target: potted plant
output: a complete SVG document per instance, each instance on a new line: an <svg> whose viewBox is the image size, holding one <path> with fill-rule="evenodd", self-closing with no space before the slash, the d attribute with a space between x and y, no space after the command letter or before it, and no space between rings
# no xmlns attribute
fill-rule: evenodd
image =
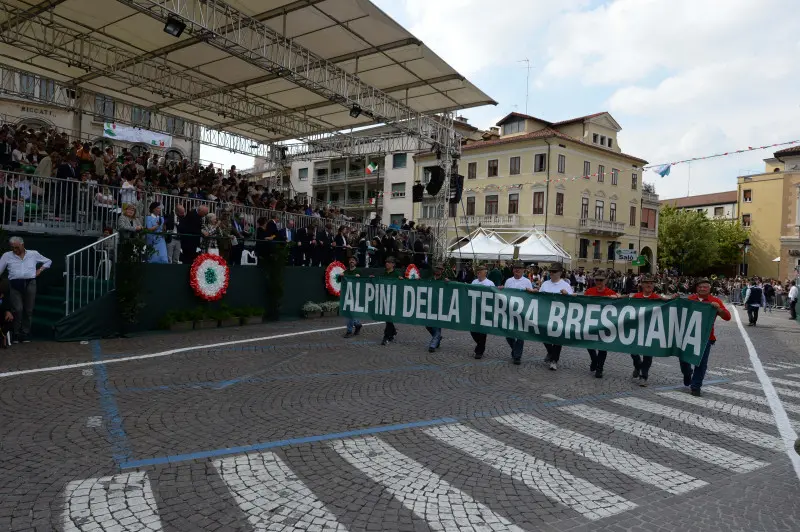
<svg viewBox="0 0 800 532"><path fill-rule="evenodd" d="M182 310L180 311L172 311L174 318L174 322L169 326L170 331L185 331L192 330L194 326L191 316L188 311Z"/></svg>
<svg viewBox="0 0 800 532"><path fill-rule="evenodd" d="M241 310L239 315L240 319L241 325L250 325L259 324L263 322L263 318L265 311L263 308L255 307L246 307Z"/></svg>
<svg viewBox="0 0 800 532"><path fill-rule="evenodd" d="M218 322L220 327L231 327L240 325L240 320L238 316L235 316L233 312L226 305L222 305L220 309L214 312L213 316Z"/></svg>
<svg viewBox="0 0 800 532"><path fill-rule="evenodd" d="M309 301L303 305L302 310L304 318L316 318L321 317L322 313L322 308L319 304Z"/></svg>
<svg viewBox="0 0 800 532"><path fill-rule="evenodd" d="M329 317L338 316L339 305L339 301L326 301L319 304L323 312L323 317Z"/></svg>
<svg viewBox="0 0 800 532"><path fill-rule="evenodd" d="M198 307L192 311L192 317L195 325L195 329L206 329L218 327L218 320L211 316L207 308L203 307Z"/></svg>

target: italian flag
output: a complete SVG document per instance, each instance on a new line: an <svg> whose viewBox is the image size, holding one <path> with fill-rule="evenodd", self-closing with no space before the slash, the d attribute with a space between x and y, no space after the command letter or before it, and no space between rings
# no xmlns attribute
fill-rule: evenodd
<svg viewBox="0 0 800 532"><path fill-rule="evenodd" d="M366 172L367 174L371 174L377 171L378 169L378 165L372 162L366 167Z"/></svg>

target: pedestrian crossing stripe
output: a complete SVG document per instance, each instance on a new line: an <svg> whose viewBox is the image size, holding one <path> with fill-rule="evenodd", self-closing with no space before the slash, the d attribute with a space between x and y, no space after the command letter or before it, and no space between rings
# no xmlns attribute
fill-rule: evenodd
<svg viewBox="0 0 800 532"><path fill-rule="evenodd" d="M800 378L800 374L788 374L787 377L794 378Z"/></svg>
<svg viewBox="0 0 800 532"><path fill-rule="evenodd" d="M745 408L735 404L720 401L716 401L694 396L679 392L663 392L658 395L674 400L709 409L765 424L774 425L774 419L771 414L751 409Z"/></svg>
<svg viewBox="0 0 800 532"><path fill-rule="evenodd" d="M800 366L792 364L776 363L772 362L770 363L766 363L770 366L774 366L783 369L787 369L791 370L796 369Z"/></svg>
<svg viewBox="0 0 800 532"><path fill-rule="evenodd" d="M771 378L772 383L775 384L775 383L784 385L794 387L800 388L800 381L793 381L785 379L779 378Z"/></svg>
<svg viewBox="0 0 800 532"><path fill-rule="evenodd" d="M574 431L562 428L528 414L513 414L494 419L495 420L525 434L571 451L594 462L615 470L644 483L651 484L672 494L681 494L706 485L705 481L699 480L651 461L640 456L609 445Z"/></svg>
<svg viewBox="0 0 800 532"><path fill-rule="evenodd" d="M688 437L642 422L596 408L583 405L573 405L559 408L569 413L582 418L611 427L615 429L690 456L695 459L708 462L723 468L742 473L765 467L766 463L729 451L723 448Z"/></svg>
<svg viewBox="0 0 800 532"><path fill-rule="evenodd" d="M707 370L707 373L714 375L722 376L726 376L730 374L743 374L750 373L749 371L727 368L716 368L713 370Z"/></svg>
<svg viewBox="0 0 800 532"><path fill-rule="evenodd" d="M715 386L705 387L705 391L710 393L724 396L739 400L752 402L760 405L769 406L769 404L766 397L750 394ZM787 412L800 413L800 406L791 404L783 403L783 407Z"/></svg>
<svg viewBox="0 0 800 532"><path fill-rule="evenodd" d="M782 439L771 435L734 424L671 407L638 398L620 398L611 400L613 402L628 407L658 415L715 433L724 435L731 438L738 439L757 446L775 451L782 452L786 449Z"/></svg>
<svg viewBox="0 0 800 532"><path fill-rule="evenodd" d="M774 387L775 391L781 395L794 398L800 398L800 391L796 391L786 388ZM737 382L733 382L732 384L749 388L754 389L763 390L762 386L758 383L747 381L739 381Z"/></svg>
<svg viewBox="0 0 800 532"><path fill-rule="evenodd" d="M260 453L234 456L214 461L214 466L250 523L255 530L281 530L285 528L301 530L308 530L318 526L325 530L338 531L347 531L315 496L312 492L278 456L270 451Z"/></svg>
<svg viewBox="0 0 800 532"><path fill-rule="evenodd" d="M331 447L351 465L385 488L399 502L419 518L425 520L433 530L447 531L471 528L475 529L496 530L495 526L500 525L500 529L519 532L523 530L453 486L445 480L416 461L404 455L385 442L372 435L362 438L346 440L335 440L330 443Z"/></svg>
<svg viewBox="0 0 800 532"><path fill-rule="evenodd" d="M600 519L635 508L636 504L577 477L531 455L518 450L504 443L465 426L458 424L425 429L425 433L485 463L531 488L560 503L576 511L590 520Z"/></svg>

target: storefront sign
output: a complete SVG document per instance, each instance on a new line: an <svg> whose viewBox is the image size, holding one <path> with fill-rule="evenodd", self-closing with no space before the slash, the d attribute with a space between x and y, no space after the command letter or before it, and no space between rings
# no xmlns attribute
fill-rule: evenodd
<svg viewBox="0 0 800 532"><path fill-rule="evenodd" d="M631 249L616 249L615 254L616 260L621 261L631 261L635 260L638 256L638 251Z"/></svg>
<svg viewBox="0 0 800 532"><path fill-rule="evenodd" d="M21 106L21 112L26 113L41 115L46 116L53 117L57 116L55 112L49 109L26 106Z"/></svg>

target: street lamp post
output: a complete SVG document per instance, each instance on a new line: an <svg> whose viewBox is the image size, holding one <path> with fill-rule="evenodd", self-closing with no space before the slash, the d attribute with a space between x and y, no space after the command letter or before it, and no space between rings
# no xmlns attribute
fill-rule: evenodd
<svg viewBox="0 0 800 532"><path fill-rule="evenodd" d="M750 248L750 242L749 238L739 244L739 247L742 251L742 262L740 270L740 275L747 278L747 268L746 257L749 252Z"/></svg>

